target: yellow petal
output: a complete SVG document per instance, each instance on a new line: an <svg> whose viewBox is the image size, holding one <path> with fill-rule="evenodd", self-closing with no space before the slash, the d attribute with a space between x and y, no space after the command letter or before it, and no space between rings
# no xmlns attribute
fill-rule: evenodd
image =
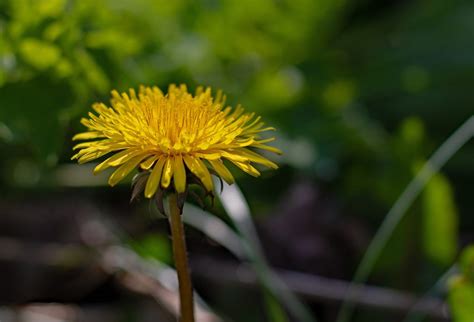
<svg viewBox="0 0 474 322"><path fill-rule="evenodd" d="M160 157L155 155L149 158L141 163L140 166L142 169L147 170L151 168L156 160Z"/></svg>
<svg viewBox="0 0 474 322"><path fill-rule="evenodd" d="M240 149L233 151L233 153L246 157L249 161L261 164L270 168L274 169L278 169L278 165L273 162L254 152L250 150L246 149Z"/></svg>
<svg viewBox="0 0 474 322"><path fill-rule="evenodd" d="M258 126L258 127L253 128L246 131L244 132L247 134L259 133L269 131L276 131L276 128L272 127L260 128L262 126Z"/></svg>
<svg viewBox="0 0 474 322"><path fill-rule="evenodd" d="M94 168L94 174L98 174L97 173L106 169L112 166L119 166L140 154L144 154L143 153L142 151L132 150L126 149L128 150L125 150L115 154L99 164Z"/></svg>
<svg viewBox="0 0 474 322"><path fill-rule="evenodd" d="M166 158L162 156L156 163L147 181L147 183L145 189L145 197L147 198L151 198L155 193L158 187L160 181L163 168Z"/></svg>
<svg viewBox="0 0 474 322"><path fill-rule="evenodd" d="M164 166L163 171L161 178L161 184L163 188L167 188L169 186L173 172L173 164L171 158L167 157L169 158L166 158L166 162Z"/></svg>
<svg viewBox="0 0 474 322"><path fill-rule="evenodd" d="M98 114L107 112L108 108L105 104L101 103L94 103L93 105L92 103L92 107Z"/></svg>
<svg viewBox="0 0 474 322"><path fill-rule="evenodd" d="M213 185L211 176L207 168L203 162L198 158L185 155L183 157L186 165L192 173L196 175L203 184L205 188L209 191L213 191Z"/></svg>
<svg viewBox="0 0 474 322"><path fill-rule="evenodd" d="M249 137L251 138L247 138L239 140L234 139L234 143L238 145L239 147L243 147L247 146L252 145L255 141L253 137Z"/></svg>
<svg viewBox="0 0 474 322"><path fill-rule="evenodd" d="M245 172L255 177L256 177L260 176L260 172L248 163L236 162L231 160L232 164L233 162L234 164Z"/></svg>
<svg viewBox="0 0 474 322"><path fill-rule="evenodd" d="M181 154L176 156L174 158L174 182L175 188L178 193L181 193L185 191L186 185L186 173Z"/></svg>
<svg viewBox="0 0 474 322"><path fill-rule="evenodd" d="M223 151L221 152L221 156L229 160L237 162L248 162L248 158L242 155L236 153L237 150L230 152Z"/></svg>
<svg viewBox="0 0 474 322"><path fill-rule="evenodd" d="M115 170L109 178L109 182L108 180L109 185L114 186L126 176L142 161L144 157L143 155L140 155L133 158L122 165L116 170Z"/></svg>
<svg viewBox="0 0 474 322"><path fill-rule="evenodd" d="M260 121L261 117L262 116L259 116L257 117L249 124L242 128L243 132L244 131L253 127Z"/></svg>
<svg viewBox="0 0 474 322"><path fill-rule="evenodd" d="M259 141L255 141L255 143L260 144L268 143L274 141L275 141L275 137L270 137L270 138L258 140Z"/></svg>
<svg viewBox="0 0 474 322"><path fill-rule="evenodd" d="M207 160L217 160L221 158L222 156L222 154L218 152L210 152L212 151L208 152L195 153L195 157L196 156L200 158L203 158Z"/></svg>
<svg viewBox="0 0 474 322"><path fill-rule="evenodd" d="M78 162L80 164L81 164L94 160L103 156L111 152L112 151L99 151L95 152L87 153L79 157Z"/></svg>
<svg viewBox="0 0 474 322"><path fill-rule="evenodd" d="M279 149L271 146L269 146L262 144L255 144L251 146L253 147L265 150L281 155L282 153L283 152Z"/></svg>
<svg viewBox="0 0 474 322"><path fill-rule="evenodd" d="M73 141L78 140L86 140L98 138L104 137L104 135L102 133L98 132L83 132L85 133L80 133L75 135L72 139Z"/></svg>
<svg viewBox="0 0 474 322"><path fill-rule="evenodd" d="M76 144L73 148L73 150L76 150L90 147L90 146L95 144L98 142L81 142L83 143Z"/></svg>
<svg viewBox="0 0 474 322"><path fill-rule="evenodd" d="M234 183L234 179L231 173L230 172L221 160L209 160L210 163L215 170L221 178L229 184L230 184Z"/></svg>

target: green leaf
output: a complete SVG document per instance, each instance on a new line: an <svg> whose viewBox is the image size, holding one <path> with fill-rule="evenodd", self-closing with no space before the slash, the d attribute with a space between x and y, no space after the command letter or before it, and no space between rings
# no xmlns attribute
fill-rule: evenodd
<svg viewBox="0 0 474 322"><path fill-rule="evenodd" d="M49 16L54 17L63 14L66 1L67 0L36 0L35 3L37 11L38 9L38 14L42 15L43 16Z"/></svg>
<svg viewBox="0 0 474 322"><path fill-rule="evenodd" d="M75 53L75 58L78 64L82 69L85 73L85 77L92 86L94 88L99 92L104 93L108 90L110 86L108 78L101 66L96 62L91 54L84 50L77 50Z"/></svg>
<svg viewBox="0 0 474 322"><path fill-rule="evenodd" d="M462 254L459 262L461 271L464 276L470 281L474 284L474 245L471 245L464 250Z"/></svg>
<svg viewBox="0 0 474 322"><path fill-rule="evenodd" d="M154 234L150 234L145 236L138 240L129 241L132 247L138 254L144 258L148 258L155 259L161 262L168 263L168 264L172 262L172 256L171 247L168 239L163 235Z"/></svg>
<svg viewBox="0 0 474 322"><path fill-rule="evenodd" d="M474 321L474 283L467 280L463 277L459 276L453 279L450 283L450 289L448 299L451 311L451 314L454 322L470 322Z"/></svg>
<svg viewBox="0 0 474 322"><path fill-rule="evenodd" d="M474 321L474 244L465 248L459 259L460 274L452 278L449 282L449 287L448 300L453 320L453 322L470 322Z"/></svg>
<svg viewBox="0 0 474 322"><path fill-rule="evenodd" d="M458 216L451 186L447 179L442 174L436 174L428 184L422 196L423 206L423 249L427 257L431 260L441 265L449 265L455 258L457 251L457 245L458 233L457 229L458 223Z"/></svg>
<svg viewBox="0 0 474 322"><path fill-rule="evenodd" d="M271 293L271 292L265 289L264 292L264 297L266 308L266 312L268 316L268 320L274 322L286 322L290 321L286 313L278 301Z"/></svg>
<svg viewBox="0 0 474 322"><path fill-rule="evenodd" d="M66 84L60 84L49 79L40 77L26 82L21 82L8 84L0 88L0 119L11 132L12 136L22 143L26 143L32 152L43 161L51 160L55 160L58 150L64 139L64 134L62 125L59 118L59 112L71 106L71 91ZM50 90L54 87L54 91Z"/></svg>
<svg viewBox="0 0 474 322"><path fill-rule="evenodd" d="M30 38L26 38L20 43L19 47L20 53L23 59L32 66L42 70L50 67L57 63L61 56L59 48L47 42L38 39Z"/></svg>

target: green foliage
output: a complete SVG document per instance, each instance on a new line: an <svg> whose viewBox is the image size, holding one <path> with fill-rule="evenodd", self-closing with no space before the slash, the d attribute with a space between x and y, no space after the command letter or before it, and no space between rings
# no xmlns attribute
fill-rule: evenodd
<svg viewBox="0 0 474 322"><path fill-rule="evenodd" d="M159 1L143 0L137 1L79 0L5 0L0 7L0 120L3 128L12 133L16 144L26 144L35 159L50 165L69 156L68 150L63 152L66 127L87 109L92 101L105 97L112 88L124 89L142 83L166 86L170 81L215 85L231 93L248 93L239 96L241 101L254 105L254 110L277 109L293 104L302 90L302 74L295 64L308 57L315 40L320 44L343 8L343 1L330 2L301 0L276 3L270 0L245 3L231 1L194 3L190 1ZM313 30L316 26L319 30L316 39Z"/></svg>
<svg viewBox="0 0 474 322"><path fill-rule="evenodd" d="M286 313L282 308L277 299L268 291L264 290L264 298L266 307L266 311L268 318L269 321L276 322L287 322L289 321L288 317Z"/></svg>
<svg viewBox="0 0 474 322"><path fill-rule="evenodd" d="M168 238L163 235L155 234L150 234L142 237L138 240L132 240L128 242L134 250L141 256L145 258L154 259L164 263L170 264L172 261L172 255L170 242Z"/></svg>
<svg viewBox="0 0 474 322"><path fill-rule="evenodd" d="M466 247L462 254L460 259L459 262L461 272L465 278L469 281L474 283L474 245L468 247Z"/></svg>
<svg viewBox="0 0 474 322"><path fill-rule="evenodd" d="M448 298L452 316L454 322L472 322L474 318L474 305L473 307L474 299L474 245L466 248L462 254L459 262L461 274L451 279L449 283L449 294Z"/></svg>
<svg viewBox="0 0 474 322"><path fill-rule="evenodd" d="M458 216L453 196L452 189L448 181L444 176L437 174L432 179L427 186L423 194L423 225L422 229L423 235L423 246L426 256L432 261L443 266L449 266L453 261L457 252L457 242L458 236L457 232Z"/></svg>
<svg viewBox="0 0 474 322"><path fill-rule="evenodd" d="M79 110L83 110L94 96L105 93L110 89L111 79L115 70L119 70L124 58L137 53L139 46L128 28L127 24L120 23L120 17L117 13L110 15L104 1L21 0L8 1L0 18L1 34L3 41L0 47L0 56L3 64L0 64L0 105L0 120L12 132L15 139L23 143L27 142L33 153L43 161L48 160L54 164L64 140L64 127Z"/></svg>

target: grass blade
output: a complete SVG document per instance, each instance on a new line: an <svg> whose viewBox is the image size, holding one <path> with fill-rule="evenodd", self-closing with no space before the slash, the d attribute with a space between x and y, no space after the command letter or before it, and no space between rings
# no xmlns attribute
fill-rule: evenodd
<svg viewBox="0 0 474 322"><path fill-rule="evenodd" d="M254 269L259 279L263 284L287 309L298 321L305 322L316 322L309 310L274 272L267 263L251 215L249 207L244 196L236 184L231 186L224 183L223 191L220 197L221 202L228 215L232 220L241 236L244 247L247 257Z"/></svg>
<svg viewBox="0 0 474 322"><path fill-rule="evenodd" d="M356 284L365 283L373 268L376 261L386 245L394 230L401 220L406 212L431 178L461 147L471 139L474 134L474 116L471 116L468 120L463 123L435 152L404 190L387 214L382 224L376 233L369 246L357 270L353 279L353 286L348 292L346 299L343 303L339 312L337 322L348 322L354 310L354 306L351 299L357 292Z"/></svg>

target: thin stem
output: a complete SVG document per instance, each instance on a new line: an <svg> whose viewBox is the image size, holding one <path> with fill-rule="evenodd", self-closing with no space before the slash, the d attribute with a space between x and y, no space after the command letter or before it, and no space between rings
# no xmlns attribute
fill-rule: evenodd
<svg viewBox="0 0 474 322"><path fill-rule="evenodd" d="M172 193L169 197L169 206L170 212L169 219L172 236L172 245L175 265L178 277L180 301L180 310L181 314L179 322L195 322L194 313L193 290L188 266L186 245L183 224L180 211L178 207L176 194Z"/></svg>

